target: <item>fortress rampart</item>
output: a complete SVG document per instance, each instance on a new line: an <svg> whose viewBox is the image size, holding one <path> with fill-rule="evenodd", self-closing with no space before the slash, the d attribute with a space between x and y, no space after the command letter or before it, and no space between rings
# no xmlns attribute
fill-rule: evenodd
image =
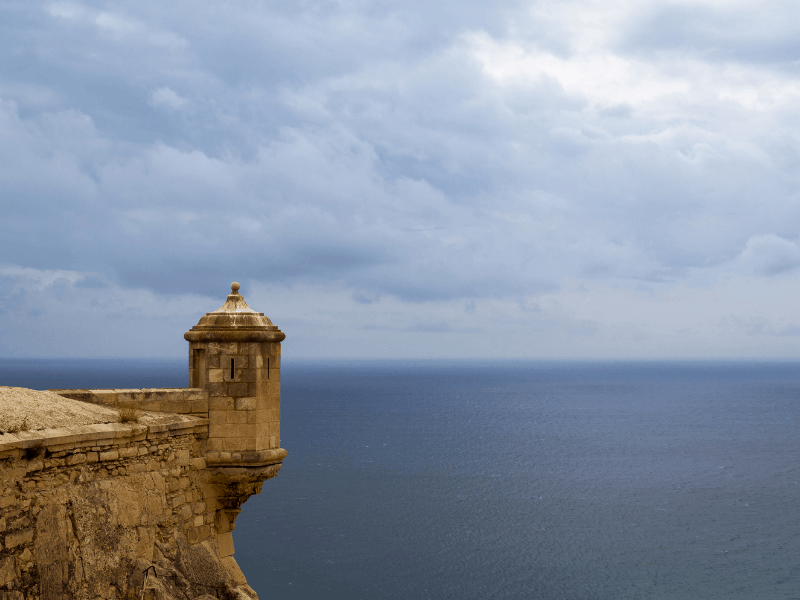
<svg viewBox="0 0 800 600"><path fill-rule="evenodd" d="M0 434L0 600L41 600L141 598L166 600L257 599L235 561L232 531L243 503L260 489L265 480L277 475L287 451L280 448L280 343L284 336L266 317L249 309L234 284L225 306L207 315L185 336L190 342L190 389L50 390L62 397L118 408L130 421Z"/></svg>

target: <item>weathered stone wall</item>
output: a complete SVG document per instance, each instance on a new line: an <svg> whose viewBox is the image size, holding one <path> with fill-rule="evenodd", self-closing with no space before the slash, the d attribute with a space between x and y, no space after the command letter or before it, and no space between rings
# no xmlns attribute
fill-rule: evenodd
<svg viewBox="0 0 800 600"><path fill-rule="evenodd" d="M189 384L207 389L208 415L210 422L209 450L220 452L239 452L247 450L263 450L278 449L280 445L280 373L281 345L277 342L190 342Z"/></svg>
<svg viewBox="0 0 800 600"><path fill-rule="evenodd" d="M191 388L160 388L158 389L55 389L47 390L63 397L92 403L123 408L135 408L140 410L184 414L192 414L208 417L208 394L205 389Z"/></svg>
<svg viewBox="0 0 800 600"><path fill-rule="evenodd" d="M0 600L122 599L139 599L144 589L146 598L191 600L197 598L256 598L234 560L231 530L240 505L251 494L260 491L261 481L276 474L281 464L264 465L255 483L207 464L208 419L174 414L141 419L145 423L119 423L0 435Z"/></svg>

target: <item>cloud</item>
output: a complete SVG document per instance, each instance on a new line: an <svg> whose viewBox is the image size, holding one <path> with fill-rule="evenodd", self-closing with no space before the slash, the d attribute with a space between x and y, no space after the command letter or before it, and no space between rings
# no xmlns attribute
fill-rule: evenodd
<svg viewBox="0 0 800 600"><path fill-rule="evenodd" d="M174 91L167 87L162 87L153 91L150 95L147 103L154 107L163 107L176 110L182 108L188 104L188 100L180 96Z"/></svg>
<svg viewBox="0 0 800 600"><path fill-rule="evenodd" d="M796 270L800 263L800 246L796 243L773 234L752 236L747 242L738 259L744 267L756 275L767 276L773 276Z"/></svg>
<svg viewBox="0 0 800 600"><path fill-rule="evenodd" d="M637 18L632 19L623 38L622 48L633 51L682 53L695 55L709 61L739 61L747 63L774 64L789 63L796 60L799 10L795 3L782 0L771 0L761 4L759 10L754 10L751 4L740 2L685 2L652 4L648 9L638 11Z"/></svg>
<svg viewBox="0 0 800 600"><path fill-rule="evenodd" d="M103 276L96 273L65 270L43 270L0 265L0 355L22 356L117 357L132 356L156 358L182 355L186 348L181 333L191 327L199 316L218 307L209 308L208 301L187 295L165 298L150 290L125 288L109 283Z"/></svg>
<svg viewBox="0 0 800 600"><path fill-rule="evenodd" d="M73 2L58 2L45 7L45 11L52 17L62 19L66 21L94 26L100 35L107 35L116 41L135 42L141 42L164 47L182 47L186 46L186 41L173 33L148 26L145 22L121 13L113 13L102 11L96 11L82 4Z"/></svg>
<svg viewBox="0 0 800 600"><path fill-rule="evenodd" d="M519 306L545 306L544 299L568 297L565 280L625 291L614 298L626 315L639 302L637 286L705 292L712 281L736 273L776 282L793 277L798 260L800 133L797 126L800 89L792 70L797 11L788 3L770 2L766 11L741 2L497 3L306 3L192 7L145 2L122 9L81 3L5 4L0 34L0 159L3 218L0 222L0 253L9 268L88 275L46 296L65 307L84 290L131 290L164 299L214 297L231 279L322 294L341 289L340 311L377 311L368 331L415 332L451 344L471 326L459 319L485 317L481 307L493 306L511 320L528 315ZM560 313L553 305L524 330L557 347L562 334L577 344L614 333L611 316ZM410 323L398 316L404 309L420 317ZM766 323L767 332L794 325ZM416 313L437 306L435 316Z"/></svg>

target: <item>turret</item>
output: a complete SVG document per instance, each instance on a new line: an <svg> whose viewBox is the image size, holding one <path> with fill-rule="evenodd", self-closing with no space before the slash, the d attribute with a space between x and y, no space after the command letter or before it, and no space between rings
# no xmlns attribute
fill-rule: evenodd
<svg viewBox="0 0 800 600"><path fill-rule="evenodd" d="M234 282L223 306L214 312L208 313L184 336L189 343L189 387L207 389L209 404L209 427L208 456L224 456L228 463L257 463L285 456L285 451L280 451L280 371L281 343L286 337L266 316L251 309L239 292L239 284Z"/></svg>

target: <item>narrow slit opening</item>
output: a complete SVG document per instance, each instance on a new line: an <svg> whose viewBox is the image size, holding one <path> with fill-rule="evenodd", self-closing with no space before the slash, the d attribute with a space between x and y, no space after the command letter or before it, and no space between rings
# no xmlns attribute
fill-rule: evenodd
<svg viewBox="0 0 800 600"><path fill-rule="evenodd" d="M267 370L266 368L267 374L267 379L269 379L269 369L270 367L269 362L269 358L267 358L267 366L266 364Z"/></svg>
<svg viewBox="0 0 800 600"><path fill-rule="evenodd" d="M234 360L235 359L231 358L230 367L230 378L233 380L235 378L234 369Z"/></svg>

